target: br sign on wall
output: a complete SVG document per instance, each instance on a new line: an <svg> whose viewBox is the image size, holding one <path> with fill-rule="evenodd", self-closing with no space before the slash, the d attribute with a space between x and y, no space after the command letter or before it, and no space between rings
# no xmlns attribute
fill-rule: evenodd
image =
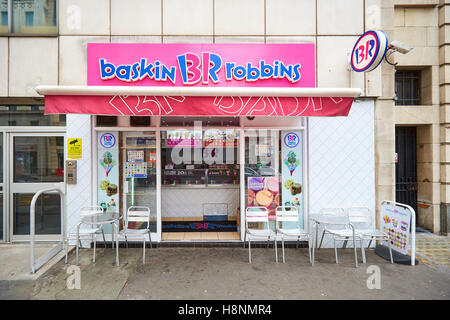
<svg viewBox="0 0 450 320"><path fill-rule="evenodd" d="M382 31L368 31L360 36L356 42L353 48L351 58L351 66L354 71L359 72L368 72L373 70L380 64L384 57L386 53L388 46L388 39L386 33Z"/></svg>

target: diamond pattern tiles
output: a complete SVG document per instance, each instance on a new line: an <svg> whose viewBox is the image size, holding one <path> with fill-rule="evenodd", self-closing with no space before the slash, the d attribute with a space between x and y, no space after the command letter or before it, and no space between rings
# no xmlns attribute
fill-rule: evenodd
<svg viewBox="0 0 450 320"><path fill-rule="evenodd" d="M67 138L82 138L83 149L82 152L82 160L77 160L77 184L73 185L67 185L66 208L67 232L73 232L79 220L79 212L82 207L91 205L92 198L92 185L91 148L91 116L87 115L67 114Z"/></svg>
<svg viewBox="0 0 450 320"><path fill-rule="evenodd" d="M374 101L355 101L348 117L322 118L309 118L309 125L310 172L309 179L310 205L310 214L318 213L321 208L334 207L366 206L370 208L375 218L375 165L374 142ZM333 243L331 239L324 238L324 247L332 247Z"/></svg>

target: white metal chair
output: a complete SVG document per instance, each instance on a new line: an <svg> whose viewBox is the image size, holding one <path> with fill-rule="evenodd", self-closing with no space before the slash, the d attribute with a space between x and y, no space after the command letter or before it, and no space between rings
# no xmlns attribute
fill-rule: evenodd
<svg viewBox="0 0 450 320"><path fill-rule="evenodd" d="M67 265L68 259L68 243L71 239L76 241L76 264L78 264L79 251L79 247L82 247L81 242L83 240L90 240L94 242L93 259L93 263L95 263L96 245L96 235L101 233L106 247L106 242L104 233L102 227L102 223L97 221L97 217L103 213L103 208L100 206L88 206L86 207L82 207L80 211L80 222L77 224L75 233L69 233L66 238L64 243L65 247L65 262Z"/></svg>
<svg viewBox="0 0 450 320"><path fill-rule="evenodd" d="M344 249L348 240L352 240L353 241L355 260L355 265L357 268L358 264L356 241L359 239L354 227L350 222L348 214L344 210L343 208L324 208L320 210L319 216L320 224L323 224L324 229L320 243L318 249L320 249L325 234L329 234L333 235L335 254L336 263L338 263L338 259L336 241L339 240L344 240Z"/></svg>
<svg viewBox="0 0 450 320"><path fill-rule="evenodd" d="M142 206L133 206L129 207L125 218L124 229L119 232L118 236L119 238L123 237L125 238L127 249L128 247L128 238L138 239L143 241L143 264L145 264L145 254L146 240L146 236L148 233L150 244L150 248L152 248L151 234L150 227L150 208ZM140 229L134 228L130 228L130 223L138 223L140 222L146 224L145 228Z"/></svg>
<svg viewBox="0 0 450 320"><path fill-rule="evenodd" d="M248 207L246 210L246 219L245 226L246 228L244 240L244 248L245 246L245 241L248 240L249 256L249 263L251 263L251 240L268 240L268 246L270 240L275 240L275 246L276 260L278 260L276 246L276 236L275 232L270 229L269 224L269 213L267 208L263 207ZM265 225L261 228L249 228L248 223L256 223Z"/></svg>
<svg viewBox="0 0 450 320"><path fill-rule="evenodd" d="M390 243L388 234L377 229L373 221L371 212L369 208L365 207L352 207L348 209L348 214L350 222L354 225L355 231L360 239L361 243L363 258L363 262L366 263L366 258L363 243L364 240L369 240L369 249L372 241L383 241L387 242L389 250L391 263L393 263L392 249Z"/></svg>
<svg viewBox="0 0 450 320"><path fill-rule="evenodd" d="M309 256L310 263L312 263L311 254L311 239L309 233L305 232L304 230L300 229L300 225L298 207L292 206L278 206L276 209L276 234L281 236L283 257L283 263L285 263L285 259L284 240L294 239L297 240L297 248L299 240L308 240ZM277 261L278 263L278 255L276 255ZM275 245L275 249L277 250L277 245ZM296 226L292 227L289 225L294 225ZM286 224L288 224L288 228L287 229Z"/></svg>

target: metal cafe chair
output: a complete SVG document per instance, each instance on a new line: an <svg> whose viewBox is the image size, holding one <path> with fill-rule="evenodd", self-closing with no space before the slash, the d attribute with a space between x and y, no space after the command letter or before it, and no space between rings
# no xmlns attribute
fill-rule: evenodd
<svg viewBox="0 0 450 320"><path fill-rule="evenodd" d="M246 210L246 218L245 227L246 227L244 239L244 248L245 246L245 241L248 240L249 256L249 263L251 263L251 240L263 239L268 241L273 240L275 241L275 246L276 260L278 260L276 246L276 236L275 232L270 229L269 224L269 213L267 208L263 207L247 207ZM249 227L249 223L254 223L263 224L263 228L258 229Z"/></svg>
<svg viewBox="0 0 450 320"><path fill-rule="evenodd" d="M143 241L143 264L145 264L145 254L146 240L146 236L148 233L150 244L150 248L152 248L151 234L150 227L150 208L143 206L132 206L129 207L125 218L124 229L119 232L118 237L121 238L125 238L127 249L128 247L128 237L138 239ZM140 229L136 228L130 228L130 223L145 223L145 228Z"/></svg>
<svg viewBox="0 0 450 320"><path fill-rule="evenodd" d="M308 240L309 256L309 260L312 265L311 252L311 238L309 234L300 228L299 214L298 207L292 206L278 206L276 209L276 232L277 236L280 235L282 243L283 263L285 263L285 259L284 240L295 239L297 240L297 249L298 247L298 242L301 240ZM285 226L293 225L295 224L295 227L287 227ZM275 244L275 248L277 251L277 247ZM278 254L277 257L277 263L278 261Z"/></svg>
<svg viewBox="0 0 450 320"><path fill-rule="evenodd" d="M338 259L336 241L339 240L344 240L344 249L348 240L352 240L353 241L355 260L355 265L357 268L358 263L356 242L359 238L352 223L350 222L348 214L345 212L343 208L322 208L319 213L319 217L316 221L323 225L324 229L320 243L318 249L320 249L325 234L332 234L334 242L335 255L336 263L338 263Z"/></svg>
<svg viewBox="0 0 450 320"><path fill-rule="evenodd" d="M67 265L68 259L68 244L69 240L76 240L76 264L78 264L79 251L79 247L82 247L81 240L89 240L93 241L94 245L93 256L93 263L95 263L96 245L96 235L100 233L102 234L104 243L106 248L106 242L105 237L102 226L102 222L97 222L97 217L103 213L103 208L100 206L88 206L86 207L82 207L80 211L80 222L77 224L75 233L69 233L65 240L65 262Z"/></svg>
<svg viewBox="0 0 450 320"><path fill-rule="evenodd" d="M363 258L363 262L366 263L366 259L363 242L365 240L369 240L369 249L372 241L386 241L389 249L391 263L393 263L392 249L390 243L388 234L377 229L373 221L370 209L367 207L351 207L347 209L350 222L355 226L355 231L359 237L361 241L361 245Z"/></svg>

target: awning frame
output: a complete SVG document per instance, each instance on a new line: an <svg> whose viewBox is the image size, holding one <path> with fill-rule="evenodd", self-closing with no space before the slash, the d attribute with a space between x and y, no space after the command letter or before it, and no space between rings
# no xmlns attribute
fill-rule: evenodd
<svg viewBox="0 0 450 320"><path fill-rule="evenodd" d="M114 96L118 95L129 96L218 96L251 97L256 96L263 97L349 97L358 98L362 93L361 88L309 88L275 87L178 87L156 86L68 86L46 85L40 85L35 88L36 92L41 95L71 95Z"/></svg>

